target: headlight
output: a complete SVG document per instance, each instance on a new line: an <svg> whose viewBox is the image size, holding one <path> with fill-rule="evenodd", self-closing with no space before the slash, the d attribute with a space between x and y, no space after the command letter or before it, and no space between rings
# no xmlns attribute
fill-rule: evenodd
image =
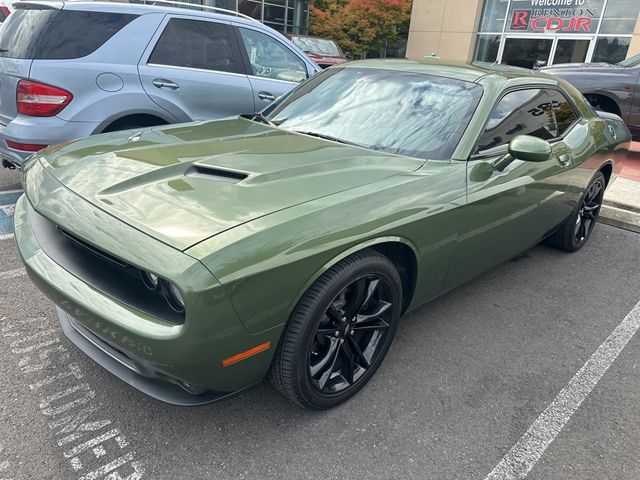
<svg viewBox="0 0 640 480"><path fill-rule="evenodd" d="M165 290L165 296L171 308L180 313L184 311L184 301L181 293L176 286L172 283L167 283Z"/></svg>
<svg viewBox="0 0 640 480"><path fill-rule="evenodd" d="M158 289L159 285L159 277L152 273L146 272L141 270L140 273L141 278L145 286L150 290L154 291Z"/></svg>

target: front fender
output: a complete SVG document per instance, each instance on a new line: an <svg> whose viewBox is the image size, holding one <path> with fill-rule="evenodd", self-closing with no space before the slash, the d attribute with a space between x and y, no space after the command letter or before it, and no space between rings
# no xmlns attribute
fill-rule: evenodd
<svg viewBox="0 0 640 480"><path fill-rule="evenodd" d="M289 306L289 311L292 312L304 294L315 281L319 278L327 271L339 262L355 253L374 246L386 243L400 243L409 247L413 252L415 257L419 259L418 250L414 243L405 238L397 236L382 236L384 237L373 238L353 245L340 253L327 262L314 272L302 286L296 294Z"/></svg>

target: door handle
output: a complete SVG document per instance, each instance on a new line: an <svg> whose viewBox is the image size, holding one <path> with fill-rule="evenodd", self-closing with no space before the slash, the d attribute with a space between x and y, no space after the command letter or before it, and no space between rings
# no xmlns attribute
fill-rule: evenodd
<svg viewBox="0 0 640 480"><path fill-rule="evenodd" d="M258 97L262 100L269 101L274 101L276 97L274 95L270 93L265 91L262 91L258 93Z"/></svg>
<svg viewBox="0 0 640 480"><path fill-rule="evenodd" d="M157 78L152 81L153 85L157 87L158 88L167 88L173 90L175 90L179 88L178 84L169 80L158 78Z"/></svg>
<svg viewBox="0 0 640 480"><path fill-rule="evenodd" d="M563 154L558 157L558 160L561 165L565 166L569 165L572 159L572 157L571 155L567 153L568 154Z"/></svg>

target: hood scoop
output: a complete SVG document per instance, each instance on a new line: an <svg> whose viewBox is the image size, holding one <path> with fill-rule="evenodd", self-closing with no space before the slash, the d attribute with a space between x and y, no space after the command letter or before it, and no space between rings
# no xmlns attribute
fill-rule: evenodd
<svg viewBox="0 0 640 480"><path fill-rule="evenodd" d="M222 169L208 166L198 165L193 165L185 171L185 176L190 177L206 178L209 179L233 183L237 183L249 177L249 175L245 173L241 172Z"/></svg>

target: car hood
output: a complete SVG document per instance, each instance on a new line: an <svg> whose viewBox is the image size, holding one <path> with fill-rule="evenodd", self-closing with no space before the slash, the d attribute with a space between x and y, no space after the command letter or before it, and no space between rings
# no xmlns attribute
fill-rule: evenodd
<svg viewBox="0 0 640 480"><path fill-rule="evenodd" d="M424 164L423 160L391 155L320 139L237 118L220 121L155 128L99 135L43 151L41 157L46 169L66 187L104 211L171 246L184 250L216 234L265 215L318 198L380 180L398 173L416 170Z"/></svg>
<svg viewBox="0 0 640 480"><path fill-rule="evenodd" d="M347 57L337 56L326 55L321 53L307 52L308 56L314 61L319 64L330 65L336 65L344 63L348 61Z"/></svg>
<svg viewBox="0 0 640 480"><path fill-rule="evenodd" d="M547 73L552 73L577 72L584 72L593 71L597 72L622 69L620 66L602 62L600 63L572 63L560 64L541 68L540 71Z"/></svg>

